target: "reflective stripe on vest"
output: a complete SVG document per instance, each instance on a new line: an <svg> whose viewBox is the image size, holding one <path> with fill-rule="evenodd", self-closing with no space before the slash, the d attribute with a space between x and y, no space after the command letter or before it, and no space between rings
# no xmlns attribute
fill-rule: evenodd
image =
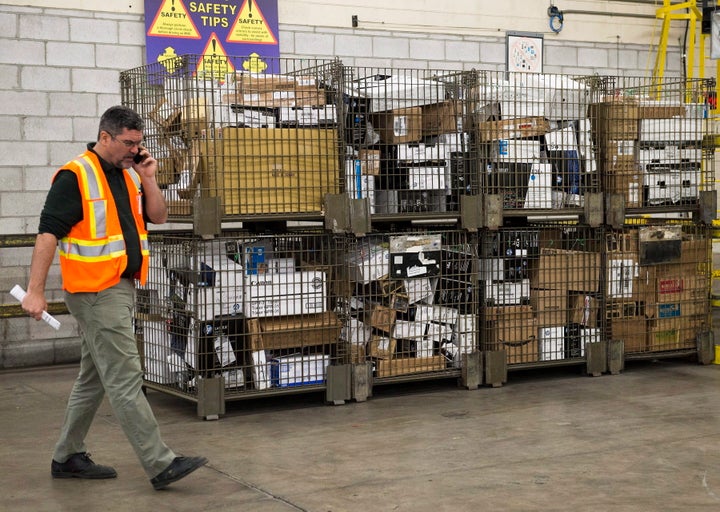
<svg viewBox="0 0 720 512"><path fill-rule="evenodd" d="M81 185L84 189L83 196L92 201L90 211L91 219L89 219L91 232L93 238L103 238L107 237L107 203L101 192L101 185L98 179L97 172L103 171L96 169L89 157L86 155L75 161L82 170L82 181Z"/></svg>

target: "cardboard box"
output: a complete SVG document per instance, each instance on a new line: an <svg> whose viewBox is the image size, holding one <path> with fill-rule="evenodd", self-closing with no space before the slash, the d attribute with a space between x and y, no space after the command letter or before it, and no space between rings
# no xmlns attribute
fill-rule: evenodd
<svg viewBox="0 0 720 512"><path fill-rule="evenodd" d="M380 175L380 165L381 157L380 150L360 149L357 153L357 158L360 162L360 169L363 174L368 175Z"/></svg>
<svg viewBox="0 0 720 512"><path fill-rule="evenodd" d="M390 276L396 279L422 277L438 275L440 271L441 252L441 235L403 235L390 237Z"/></svg>
<svg viewBox="0 0 720 512"><path fill-rule="evenodd" d="M598 327L599 302L597 298L593 296L585 294L581 295L573 295L570 295L570 322L586 328L594 328Z"/></svg>
<svg viewBox="0 0 720 512"><path fill-rule="evenodd" d="M648 350L652 352L663 351L677 350L681 348L686 348L681 343L681 318L662 318L648 320Z"/></svg>
<svg viewBox="0 0 720 512"><path fill-rule="evenodd" d="M345 264L347 268L349 279L354 282L367 284L390 274L390 253L387 246L379 242L367 240L361 240L355 248L345 255Z"/></svg>
<svg viewBox="0 0 720 512"><path fill-rule="evenodd" d="M270 361L270 372L272 385L275 387L290 387L324 383L326 376L326 369L330 362L330 356L321 354L315 354L311 355L294 355L275 358Z"/></svg>
<svg viewBox="0 0 720 512"><path fill-rule="evenodd" d="M324 271L298 271L293 273L279 274L268 274L243 276L243 287L244 291L243 312L247 318L301 315L326 312L327 294L327 277Z"/></svg>
<svg viewBox="0 0 720 512"><path fill-rule="evenodd" d="M479 329L479 323L477 314L459 314L453 332L453 342L457 347L460 354L470 353L478 349Z"/></svg>
<svg viewBox="0 0 720 512"><path fill-rule="evenodd" d="M349 343L355 346L365 346L371 339L372 335L372 331L371 327L360 320L353 317L350 317L343 323L340 334L340 339Z"/></svg>
<svg viewBox="0 0 720 512"><path fill-rule="evenodd" d="M487 307L485 313L486 327L485 350L506 350L508 364L525 363L537 361L539 356L538 352L539 348L537 334L537 321L530 306L505 306L501 307Z"/></svg>
<svg viewBox="0 0 720 512"><path fill-rule="evenodd" d="M234 86L237 91L243 93L256 93L287 90L293 90L300 86L313 87L317 86L316 79L311 76L301 76L277 74L265 73L256 73L240 71L232 75L229 80L230 84Z"/></svg>
<svg viewBox="0 0 720 512"><path fill-rule="evenodd" d="M420 140L422 136L422 111L420 107L410 107L397 109L372 115L371 119L373 126L379 134L382 142L389 144L396 144L412 142L416 142Z"/></svg>
<svg viewBox="0 0 720 512"><path fill-rule="evenodd" d="M226 94L222 96L222 103L239 105L247 107L264 108L298 107L315 106L322 106L326 104L326 92L316 86L307 86L299 85L293 90L270 91L253 93L236 93Z"/></svg>
<svg viewBox="0 0 720 512"><path fill-rule="evenodd" d="M444 370L447 366L448 361L445 357L440 355L429 357L418 357L389 359L381 359L376 361L376 377L381 378L418 373L440 371Z"/></svg>
<svg viewBox="0 0 720 512"><path fill-rule="evenodd" d="M418 107L425 105L436 104L445 98L445 85L442 81L422 78L416 74L400 75L374 74L369 76L357 79L347 84L346 94L354 98L365 99L371 112L377 112ZM418 128L422 130L422 124Z"/></svg>
<svg viewBox="0 0 720 512"><path fill-rule="evenodd" d="M278 119L281 125L302 127L313 126L324 126L335 125L337 122L336 105L323 105L319 106L313 105L314 106L279 107Z"/></svg>
<svg viewBox="0 0 720 512"><path fill-rule="evenodd" d="M539 361L561 360L565 358L565 326L547 326L538 328L539 352Z"/></svg>
<svg viewBox="0 0 720 512"><path fill-rule="evenodd" d="M638 139L640 112L637 103L633 101L622 99L618 101L610 101L591 104L589 108L590 118L593 126L594 136L595 140L617 140L619 139L630 140Z"/></svg>
<svg viewBox="0 0 720 512"><path fill-rule="evenodd" d="M630 318L612 318L610 326L612 340L620 340L624 341L624 353L641 353L647 351L647 320L643 317L632 317Z"/></svg>
<svg viewBox="0 0 720 512"><path fill-rule="evenodd" d="M523 279L519 281L485 282L485 301L490 304L497 305L518 305L530 297L530 279Z"/></svg>
<svg viewBox="0 0 720 512"><path fill-rule="evenodd" d="M575 251L559 249L541 248L539 258L534 263L530 270L532 288L541 289L571 290L576 291L594 292L598 291L600 274L600 252Z"/></svg>
<svg viewBox="0 0 720 512"><path fill-rule="evenodd" d="M664 142L670 141L685 142L698 142L702 141L705 126L702 119L679 117L674 118L658 119L642 119L640 122L640 128L639 139L642 141L653 142L651 141Z"/></svg>
<svg viewBox="0 0 720 512"><path fill-rule="evenodd" d="M552 186L553 168L552 164L546 163L533 163L531 168L530 175L527 185L527 190L522 208L539 209L549 209L559 207L553 202Z"/></svg>
<svg viewBox="0 0 720 512"><path fill-rule="evenodd" d="M250 349L254 351L259 350L278 350L292 348L301 348L320 345L334 346L340 337L341 323L334 312L328 311L323 313L306 315L299 315L283 317L269 317L248 319L246 324L249 337Z"/></svg>
<svg viewBox="0 0 720 512"><path fill-rule="evenodd" d="M396 319L397 311L384 305L376 303L370 303L368 307L365 310L365 316L363 320L368 326L389 334L392 332Z"/></svg>
<svg viewBox="0 0 720 512"><path fill-rule="evenodd" d="M567 324L568 294L563 290L550 290L532 289L530 292L530 303L536 314L539 327L559 326L563 326Z"/></svg>
<svg viewBox="0 0 720 512"><path fill-rule="evenodd" d="M422 106L422 132L423 136L430 136L448 133L463 132L463 126L462 103L455 100L449 100L443 102L432 104Z"/></svg>
<svg viewBox="0 0 720 512"><path fill-rule="evenodd" d="M498 121L488 121L479 123L477 129L478 140L482 142L486 142L505 139L514 139L536 137L546 134L550 129L550 123L544 117L528 117L522 118L505 119Z"/></svg>
<svg viewBox="0 0 720 512"><path fill-rule="evenodd" d="M408 177L408 189L412 191L416 191L439 190L445 192L447 188L446 173L446 167L444 166L427 166L411 167L407 169Z"/></svg>
<svg viewBox="0 0 720 512"><path fill-rule="evenodd" d="M339 166L336 130L329 129L239 128L224 128L223 132L222 157L217 173L218 192L226 215L270 213L322 212L324 196L329 193L335 194L339 192Z"/></svg>
<svg viewBox="0 0 720 512"><path fill-rule="evenodd" d="M511 162L534 163L540 159L540 140L510 139L500 139L491 142L491 160L497 162Z"/></svg>
<svg viewBox="0 0 720 512"><path fill-rule="evenodd" d="M395 355L396 347L397 343L396 339L389 336L382 336L373 334L367 348L367 355L370 357L382 359L392 359Z"/></svg>
<svg viewBox="0 0 720 512"><path fill-rule="evenodd" d="M607 174L603 176L604 188L607 192L621 194L625 201L625 208L639 208L643 206L643 182L641 173L632 171L628 172L616 172L612 174Z"/></svg>

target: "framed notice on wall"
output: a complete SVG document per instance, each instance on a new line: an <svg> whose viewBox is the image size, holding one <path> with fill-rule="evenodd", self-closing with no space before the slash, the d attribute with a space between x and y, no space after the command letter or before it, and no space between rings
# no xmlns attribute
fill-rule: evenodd
<svg viewBox="0 0 720 512"><path fill-rule="evenodd" d="M512 72L543 73L543 34L515 32L508 32L506 35L506 70Z"/></svg>

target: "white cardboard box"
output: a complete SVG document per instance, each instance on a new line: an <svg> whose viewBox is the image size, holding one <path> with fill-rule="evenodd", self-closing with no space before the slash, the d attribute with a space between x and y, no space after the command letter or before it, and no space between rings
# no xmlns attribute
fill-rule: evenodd
<svg viewBox="0 0 720 512"><path fill-rule="evenodd" d="M491 142L491 158L493 161L527 163L532 163L539 160L540 156L540 140L512 139L498 139Z"/></svg>
<svg viewBox="0 0 720 512"><path fill-rule="evenodd" d="M367 98L372 112L381 112L395 109L412 107L438 103L445 99L445 88L442 82L423 78L415 75L392 75L376 74L352 81L346 87L347 93L352 97Z"/></svg>
<svg viewBox="0 0 720 512"><path fill-rule="evenodd" d="M327 293L327 278L325 273L320 271L297 271L293 273L279 274L264 274L244 276L244 291L243 312L247 318L309 314L322 312L326 311Z"/></svg>
<svg viewBox="0 0 720 512"><path fill-rule="evenodd" d="M550 209L554 207L552 193L552 165L547 163L534 163L531 168L525 200L523 204L523 208L538 209Z"/></svg>
<svg viewBox="0 0 720 512"><path fill-rule="evenodd" d="M521 281L513 282L485 282L486 300L490 300L496 305L517 305L521 303L523 299L529 298L530 294L530 283L529 279L522 279Z"/></svg>
<svg viewBox="0 0 720 512"><path fill-rule="evenodd" d="M345 256L345 260L350 280L360 283L366 284L378 279L389 274L390 270L390 253L388 247L379 243L367 240L361 240L354 249Z"/></svg>
<svg viewBox="0 0 720 512"><path fill-rule="evenodd" d="M541 327L538 329L540 350L540 360L543 361L557 360L564 359L564 326L556 326L554 327Z"/></svg>
<svg viewBox="0 0 720 512"><path fill-rule="evenodd" d="M343 324L340 335L340 339L349 343L356 345L365 345L372 339L372 328L361 321L353 317L351 317Z"/></svg>
<svg viewBox="0 0 720 512"><path fill-rule="evenodd" d="M321 383L325 381L326 375L326 368L329 364L331 358L327 355L321 354L316 354L312 355L295 355L280 357L272 359L270 363L271 379L273 387L289 387Z"/></svg>
<svg viewBox="0 0 720 512"><path fill-rule="evenodd" d="M409 190L446 190L446 166L423 166L421 167L412 167L408 168L408 186Z"/></svg>

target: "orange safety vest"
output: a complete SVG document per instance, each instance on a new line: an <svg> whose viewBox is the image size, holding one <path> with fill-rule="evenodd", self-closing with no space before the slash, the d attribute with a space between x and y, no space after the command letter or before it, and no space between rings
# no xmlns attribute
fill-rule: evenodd
<svg viewBox="0 0 720 512"><path fill-rule="evenodd" d="M72 228L68 234L58 242L60 263L64 289L71 293L84 292L99 292L118 283L127 265L127 253L116 205L100 162L98 156L91 151L87 151L60 169L69 170L76 174L82 198L83 212L83 219ZM141 270L136 277L141 284L145 284L148 272L149 260L149 249L148 236L142 212L142 199L140 176L132 169L124 169L124 176L130 198L130 204L139 236L142 259Z"/></svg>

